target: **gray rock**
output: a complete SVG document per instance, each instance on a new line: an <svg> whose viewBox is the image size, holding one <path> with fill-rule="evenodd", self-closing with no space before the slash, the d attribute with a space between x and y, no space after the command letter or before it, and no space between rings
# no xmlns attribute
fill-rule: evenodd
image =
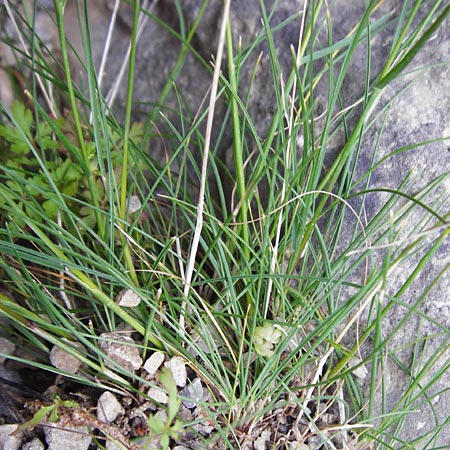
<svg viewBox="0 0 450 450"><path fill-rule="evenodd" d="M39 440L39 439L35 438L33 440L23 445L22 450L44 450L45 448L44 444Z"/></svg>
<svg viewBox="0 0 450 450"><path fill-rule="evenodd" d="M18 424L9 424L5 425L0 425L0 450L19 450L22 441L23 433L21 432L16 434L12 434L18 429Z"/></svg>
<svg viewBox="0 0 450 450"><path fill-rule="evenodd" d="M364 364L360 366L355 369L353 369L352 373L360 380L364 380L368 375L368 371ZM354 357L349 362L349 367L352 368L355 366L359 365L362 361L358 358Z"/></svg>
<svg viewBox="0 0 450 450"><path fill-rule="evenodd" d="M116 303L123 307L133 307L138 306L141 300L140 296L132 290L130 289L123 289L118 295L116 299Z"/></svg>
<svg viewBox="0 0 450 450"><path fill-rule="evenodd" d="M267 447L267 445L270 445L271 440L271 431L266 429L262 431L260 436L255 440L254 445L254 450L265 450Z"/></svg>
<svg viewBox="0 0 450 450"><path fill-rule="evenodd" d="M55 367L63 371L71 373L76 373L81 365L81 361L77 358L59 347L54 345L49 355L50 363ZM85 351L84 347L81 343L75 342L71 342L65 341L69 343L68 344L79 348L80 350Z"/></svg>
<svg viewBox="0 0 450 450"><path fill-rule="evenodd" d="M161 388L155 387L151 387L147 392L148 397L157 402L158 403L164 404L168 404L169 400L169 398L166 392Z"/></svg>
<svg viewBox="0 0 450 450"><path fill-rule="evenodd" d="M69 427L65 427L65 429L58 428L56 423L55 426L44 426L44 431L48 450L88 450L92 440L88 426Z"/></svg>
<svg viewBox="0 0 450 450"><path fill-rule="evenodd" d="M379 160L400 147L411 143L450 135L448 108L450 101L450 79L447 66L450 38L450 22L448 18L421 53L417 55L412 67L417 69L431 63L438 63L392 103L390 110L383 113L366 133L362 142L360 164L356 171L363 174L371 163L374 145L382 125L384 130L380 143ZM140 101L136 117L147 118L151 107L142 106L156 101L176 60L180 46L179 42L153 22L148 22L138 49L136 79L134 97ZM448 146L441 141L386 159L371 175L371 187L397 187L406 173L412 171L416 176L407 193L413 195L449 169ZM257 54L264 52L249 97L249 111L258 132L263 136L275 107L267 43L260 42L242 72L241 86L246 86ZM425 362L431 356L445 330L450 328L449 284L450 276L447 271L424 300L423 309L435 323L425 320L422 328L424 335L432 336L421 357ZM210 84L210 75L207 69L194 58L189 56L176 84L190 108L195 112ZM450 373L446 373L429 394L439 396L439 408L434 412L424 402L420 410L422 428L418 431L415 414L405 421L402 439L411 441L429 425L433 424L433 413L444 419L450 414ZM253 41L261 30L258 0L233 0L231 21L234 37L242 36L244 46ZM114 42L103 87L106 94L109 90L121 64L130 35L130 7L121 1L120 20L113 37ZM209 2L193 43L196 50L208 62L215 50L221 2ZM350 2L346 0L337 0L329 5L334 40L342 39L352 29L364 6L364 2ZM352 61L341 92L343 105L350 105L362 93L367 53L363 42ZM413 303L425 286L449 263L450 248L448 242L438 252L417 281L401 299L407 305ZM89 8L96 27L92 27L95 59L99 61L109 21L111 1L91 0ZM297 42L299 21L295 20L274 36L281 63L281 72L286 76L290 63L290 45ZM387 400L387 411L393 407L410 382L404 372L389 360L384 368L390 390ZM371 69L374 75L386 60L392 41L392 27L388 25L382 33L374 36L371 45ZM397 356L404 365L409 368L412 347L408 343L417 342L417 322L412 321L391 342L391 349L404 348ZM417 259L402 262L387 281L387 294L395 294L417 264ZM301 1L279 0L270 25L276 25L300 10ZM177 27L176 1L159 1L151 12L172 26ZM201 0L190 0L181 4L186 23L194 23L200 8ZM365 211L370 219L386 202L386 195L369 195L365 204ZM398 307L383 320L383 333L389 334L404 314L404 307ZM411 79L413 74L403 78L385 90L381 105L385 105ZM398 15L405 2L398 0L386 0L380 7L378 14L392 12ZM316 108L323 111L327 100L327 81L325 77L317 89ZM345 142L342 134L330 141L326 168ZM73 19L67 28L68 36L82 54L78 27ZM230 163L229 136L225 135L219 154L226 163ZM163 161L166 155L156 141L148 146L154 150L153 158ZM412 220L408 217L405 221L405 230L411 232L422 217L420 214ZM450 191L448 179L442 182L439 188L444 202ZM67 2L66 16L71 19L77 16L73 9L75 2ZM125 82L119 92L116 104L119 110L124 102ZM344 224L343 236L352 236L351 220ZM450 361L450 353L443 353L437 367ZM437 445L446 446L450 440L448 432ZM176 104L175 95L168 98L168 108ZM439 199L436 195L430 198L431 203ZM326 36L322 33L322 42L326 42ZM349 129L355 124L349 119ZM442 329L435 324L442 323Z"/></svg>
<svg viewBox="0 0 450 450"><path fill-rule="evenodd" d="M189 383L180 391L180 395L187 398L193 400L191 401L183 399L182 402L187 408L193 408L199 404L199 402L203 401L204 395L204 391L202 382L200 378L196 378Z"/></svg>
<svg viewBox="0 0 450 450"><path fill-rule="evenodd" d="M196 407L193 413L196 422L193 426L194 430L199 433L203 436L209 436L215 430L214 426L209 424L207 413L205 409L201 407Z"/></svg>
<svg viewBox="0 0 450 450"><path fill-rule="evenodd" d="M142 365L142 359L140 356L139 351L134 341L131 337L122 335L117 333L102 333L99 338L99 346L103 352L104 351L107 356L129 371L134 371L139 369ZM105 364L114 369L114 365L112 362L105 358Z"/></svg>
<svg viewBox="0 0 450 450"><path fill-rule="evenodd" d="M142 204L140 198L136 195L134 195L130 197L128 207L128 213L131 214L140 210L142 206Z"/></svg>
<svg viewBox="0 0 450 450"><path fill-rule="evenodd" d="M123 414L124 410L121 404L111 392L106 391L98 398L97 409L97 418L102 421L107 423L111 423L117 418L119 414Z"/></svg>
<svg viewBox="0 0 450 450"><path fill-rule="evenodd" d="M15 349L15 345L9 340L5 338L1 337L0 338L0 353L6 354L9 355L13 354ZM1 356L0 357L0 364L4 362L5 361L5 357Z"/></svg>
<svg viewBox="0 0 450 450"><path fill-rule="evenodd" d="M117 442L112 442L114 441L107 440L106 443L105 448L106 446L106 450L128 450L128 447L124 446L124 445Z"/></svg>

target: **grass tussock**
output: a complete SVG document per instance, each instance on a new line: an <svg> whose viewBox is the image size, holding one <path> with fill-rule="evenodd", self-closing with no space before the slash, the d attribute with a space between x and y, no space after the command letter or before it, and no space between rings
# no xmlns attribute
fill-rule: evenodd
<svg viewBox="0 0 450 450"><path fill-rule="evenodd" d="M145 389L155 385L139 370L131 371L106 355L101 346L101 333L128 330L144 361L155 351L181 358L209 392L199 404L213 433L195 436L208 448L251 448L265 430L273 448L364 448L433 448L449 419L439 419L433 400L441 393L433 391L450 365L448 328L425 313L426 296L445 274L446 266L411 295L424 271L448 237L448 170L416 192L413 172L406 169L396 188L373 187L371 180L384 163L433 142L416 142L384 154L381 144L390 106L396 101L385 96L386 87L395 87L416 55L440 27L450 11L444 2L407 2L397 15L380 15L381 2L368 0L356 24L343 39L333 38L333 12L324 1L306 2L303 11L274 26L273 13L260 1L261 28L252 42L241 45L230 20L230 1L223 2L213 65L194 50L193 38L206 8L206 1L192 25L183 21L183 2L177 2L178 28L172 28L135 2L131 19L130 52L124 63L124 109L120 112L101 88L93 57L85 6L79 1L78 10L83 53L77 56L86 76L80 81L73 71L74 50L66 39L64 2L56 1L50 15L58 32L58 52L51 53L34 28L37 10L17 8L4 1L7 20L15 33L6 40L26 78L13 69L8 73L19 94L11 105L1 102L0 149L0 267L2 282L0 309L6 336L17 341L30 353L7 357L86 384L145 397ZM136 120L134 90L139 74L136 54L141 38L139 28L144 18L171 33L182 45L168 82L144 121ZM180 396L167 373L160 382L170 396L168 422L152 417L150 430L166 449L201 419L184 422L179 418ZM210 87L198 110L193 110L177 85L189 58L195 58L210 75ZM252 101L264 60L271 76L272 117L263 127L258 121ZM417 434L414 442L405 442L402 428L411 412L426 406L435 414L436 422ZM347 105L344 94L355 57L364 54L359 97ZM79 370L71 374L50 364L48 355L55 345L82 362ZM298 40L290 50L288 69L279 57L279 31L295 24ZM372 71L372 41L389 33L390 45L379 71ZM388 383L389 373L401 373L405 384L392 403ZM419 332L399 347L390 344L416 322ZM123 306L116 299L126 291L140 300L134 307ZM161 161L151 153L156 141L164 149ZM401 273L404 279L400 287L391 281ZM267 49L263 60L257 55L262 44ZM377 198L384 199L380 207L369 209ZM393 311L398 317L395 327L390 320ZM374 142L368 155L367 136Z"/></svg>

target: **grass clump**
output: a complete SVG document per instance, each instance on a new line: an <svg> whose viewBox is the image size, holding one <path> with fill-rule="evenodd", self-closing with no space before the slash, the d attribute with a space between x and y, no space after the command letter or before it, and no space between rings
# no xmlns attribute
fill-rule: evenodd
<svg viewBox="0 0 450 450"><path fill-rule="evenodd" d="M432 391L448 368L448 329L426 314L422 305L447 268L434 275L413 299L409 292L448 237L448 194L440 188L449 179L446 171L419 191L414 191L414 172L407 172L396 188L372 188L371 178L386 160L428 144L417 142L379 157L386 110L393 102L382 97L387 87L399 82L405 69L446 18L450 9L441 2L407 2L397 17L379 15L380 2L369 1L350 34L335 42L332 17L324 1L308 2L303 12L275 25L271 24L277 7L270 10L260 1L261 30L246 47L238 43L230 19L230 1L224 3L216 55L212 70L190 46L203 10L188 30L178 1L179 31L164 25L182 44L182 50L158 104L149 112L150 122L133 121L139 17L158 19L134 2L123 127L99 89L93 62L86 6L79 3L87 89L80 89L73 80L64 28L64 4L55 0L52 14L58 31L61 60L50 61L33 27L33 13L8 8L9 19L23 22L22 48L15 48L30 71L30 90L10 107L2 103L0 190L0 269L3 277L0 311L9 334L34 352L36 357L9 357L80 382L145 398L146 388L163 384L170 398L166 420L151 414L149 428L164 448L178 441L228 448L252 448L262 435L275 449L307 445L311 448L433 448L448 421L436 418L436 423L408 444L401 429L411 411L427 406L435 413ZM181 405L173 380L163 371L163 381L148 380L143 372L130 370L102 350L100 335L121 330L132 336L143 360L156 351L181 358L209 393L197 401L202 415L181 422ZM190 51L212 74L208 101L192 114L184 93L177 90L177 78ZM273 114L264 127L253 118L252 91L264 62L271 69ZM365 44L366 65L360 98L346 106L344 92L353 59ZM291 48L289 72L278 56L276 32L296 23L298 42ZM389 53L377 75L371 72L371 40L378 33L391 33ZM75 374L51 365L47 356L55 345L84 363ZM399 348L390 345L414 321L433 326L433 334L415 336ZM403 374L406 387L392 403L388 401L387 377L392 369ZM150 150L157 129L166 152L162 162L154 159ZM360 166L370 132L376 142L367 164ZM410 267L402 286L390 283L401 267ZM137 302L130 308L117 300L122 292L130 292ZM385 204L366 213L367 204L380 195ZM231 142L231 165L221 156L225 143ZM393 310L401 315L395 327L385 326ZM254 57L261 43L267 48L267 60ZM434 347L425 360L421 355L430 341ZM207 422L211 431L201 433L196 425ZM406 364L402 354L405 349L413 358ZM176 110L170 102L171 92L178 102ZM52 100L56 91L64 107ZM336 151L339 134L345 141ZM167 112L158 123L159 111Z"/></svg>

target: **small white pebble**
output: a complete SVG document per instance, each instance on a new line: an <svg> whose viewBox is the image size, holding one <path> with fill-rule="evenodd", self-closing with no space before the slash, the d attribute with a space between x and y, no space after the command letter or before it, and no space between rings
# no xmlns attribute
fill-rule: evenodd
<svg viewBox="0 0 450 450"><path fill-rule="evenodd" d="M144 365L144 369L151 375L155 374L163 362L165 357L164 353L160 352L154 352L146 361Z"/></svg>
<svg viewBox="0 0 450 450"><path fill-rule="evenodd" d="M142 206L142 204L138 196L134 195L130 197L128 208L128 213L131 214L138 211Z"/></svg>
<svg viewBox="0 0 450 450"><path fill-rule="evenodd" d="M81 365L81 361L77 358L64 350L55 345L51 350L49 356L50 361L53 366L63 371L71 373L76 373ZM75 342L70 342L70 345L77 347L83 352L86 350L82 344Z"/></svg>
<svg viewBox="0 0 450 450"><path fill-rule="evenodd" d="M117 418L119 414L123 413L124 411L121 405L114 395L110 391L106 391L98 398L97 409L97 418L101 421L107 423L111 423Z"/></svg>
<svg viewBox="0 0 450 450"><path fill-rule="evenodd" d="M171 370L174 380L178 387L182 387L186 386L187 374L186 367L184 362L182 358L178 357L173 357L163 365Z"/></svg>
<svg viewBox="0 0 450 450"><path fill-rule="evenodd" d="M120 383L124 385L128 385L130 389L132 387L130 383L127 380L111 370L105 367L102 372L105 376Z"/></svg>
<svg viewBox="0 0 450 450"><path fill-rule="evenodd" d="M417 431L418 430L421 430L426 424L426 422L420 421L419 421L416 426Z"/></svg>
<svg viewBox="0 0 450 450"><path fill-rule="evenodd" d="M159 388L155 387L153 387L149 389L147 393L148 397L157 402L163 404L168 404L169 400L168 396L164 391Z"/></svg>
<svg viewBox="0 0 450 450"><path fill-rule="evenodd" d="M141 299L138 294L136 294L133 290L129 289L122 289L116 298L116 303L124 307L133 307L138 306L141 300Z"/></svg>

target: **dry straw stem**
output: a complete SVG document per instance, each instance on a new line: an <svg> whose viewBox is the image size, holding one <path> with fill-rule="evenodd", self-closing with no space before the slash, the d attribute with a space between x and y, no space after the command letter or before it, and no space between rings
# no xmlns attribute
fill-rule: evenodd
<svg viewBox="0 0 450 450"><path fill-rule="evenodd" d="M194 270L195 263L203 225L204 204L205 198L205 192L207 177L208 159L209 155L214 114L222 59L225 41L225 35L230 9L231 0L226 0L224 4L219 39L215 61L211 92L207 120L205 136L205 140L202 158L200 186L197 207L196 224L191 244L190 252L186 267L183 293L184 299L180 316L179 325L181 335L184 336L186 303L189 296Z"/></svg>

